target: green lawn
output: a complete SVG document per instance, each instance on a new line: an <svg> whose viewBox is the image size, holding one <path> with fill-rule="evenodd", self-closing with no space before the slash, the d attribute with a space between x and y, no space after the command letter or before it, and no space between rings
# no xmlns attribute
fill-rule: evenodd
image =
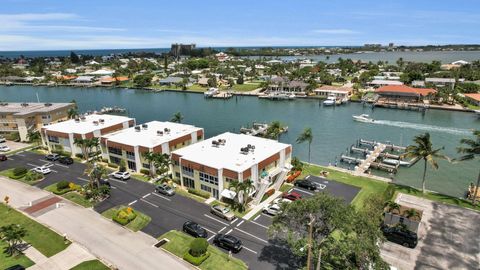
<svg viewBox="0 0 480 270"><path fill-rule="evenodd" d="M0 216L2 217L0 220L0 226L12 224L18 224L24 227L27 231L27 236L23 239L29 243L43 254L48 257L50 257L65 249L70 243L65 244L62 236L61 236L44 226L31 219L17 211L13 209L9 208L3 204L0 204Z"/></svg>
<svg viewBox="0 0 480 270"><path fill-rule="evenodd" d="M22 182L29 185L32 185L42 180L42 179L34 181L26 181L24 177L18 179L14 179L13 174L13 172L14 168L13 168L5 170L1 171L0 170L0 175L7 177L10 179Z"/></svg>
<svg viewBox="0 0 480 270"><path fill-rule="evenodd" d="M260 84L256 83L247 83L243 84L236 84L232 86L231 90L242 92L246 92L254 90L260 87Z"/></svg>
<svg viewBox="0 0 480 270"><path fill-rule="evenodd" d="M110 268L106 266L101 262L98 260L89 260L91 261L86 261L81 263L70 269L71 270L109 270Z"/></svg>
<svg viewBox="0 0 480 270"><path fill-rule="evenodd" d="M177 186L175 191L177 195L182 195L180 196L188 197L202 203L204 203L206 199L202 197L192 194L187 191L183 189L178 185Z"/></svg>
<svg viewBox="0 0 480 270"><path fill-rule="evenodd" d="M78 204L86 208L88 208L93 207L94 203L84 198L85 197L76 192L69 192L67 193L62 195L62 197L73 202Z"/></svg>
<svg viewBox="0 0 480 270"><path fill-rule="evenodd" d="M26 268L33 265L34 264L29 258L22 254L17 256L12 257L7 255L4 251L7 246L4 242L0 242L0 269L5 269L12 266L17 265L21 265Z"/></svg>
<svg viewBox="0 0 480 270"><path fill-rule="evenodd" d="M359 187L361 188L360 192L357 195L352 202L355 207L361 209L366 198L374 194L378 194L380 195L384 193L388 185L388 183L380 181L365 177L354 176L348 173L342 172L324 167L315 165L307 165L306 163L301 175L297 178L300 179L308 175L313 175L318 176L322 170L330 172L327 178L339 182Z"/></svg>
<svg viewBox="0 0 480 270"><path fill-rule="evenodd" d="M212 270L216 269L229 270L235 270L248 269L247 265L242 261L236 258L229 259L229 255L224 252L211 245L207 248L211 255L199 266L200 269L205 270ZM158 238L159 240L165 238L169 239L170 241L161 247L166 250L183 259L184 254L189 250L190 243L194 238L181 232L173 230L165 234Z"/></svg>
<svg viewBox="0 0 480 270"><path fill-rule="evenodd" d="M133 173L131 174L135 179L140 180L146 182L148 182L152 179L148 176L140 173Z"/></svg>
<svg viewBox="0 0 480 270"><path fill-rule="evenodd" d="M148 216L143 213L138 211L134 209L135 213L137 214L136 218L129 222L125 227L135 232L140 230L146 226L147 226L150 221L151 221L151 217ZM119 209L127 207L125 206L117 206L119 207L114 207L109 209L102 213L102 216L106 217L108 219L112 220L112 219L114 215Z"/></svg>
<svg viewBox="0 0 480 270"><path fill-rule="evenodd" d="M33 147L35 146L32 145L31 145L18 149L7 152L4 154L12 155L19 152L28 150L32 148Z"/></svg>
<svg viewBox="0 0 480 270"><path fill-rule="evenodd" d="M55 183L53 184L48 186L43 189L50 192L51 192L57 195L62 195L66 193L71 191L70 187L62 190L59 190L57 187L57 183Z"/></svg>

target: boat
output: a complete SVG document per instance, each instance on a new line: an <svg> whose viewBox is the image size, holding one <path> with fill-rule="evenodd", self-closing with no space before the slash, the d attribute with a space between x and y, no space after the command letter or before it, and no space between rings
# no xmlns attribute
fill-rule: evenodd
<svg viewBox="0 0 480 270"><path fill-rule="evenodd" d="M291 93L291 94L283 92L273 92L269 94L264 96L259 96L262 98L264 98L272 100L292 100L296 98L295 94Z"/></svg>
<svg viewBox="0 0 480 270"><path fill-rule="evenodd" d="M474 110L475 114L479 117L480 117L480 110Z"/></svg>
<svg viewBox="0 0 480 270"><path fill-rule="evenodd" d="M383 162L384 163L392 165L407 166L411 165L410 164L410 162L404 161L393 159L384 159Z"/></svg>
<svg viewBox="0 0 480 270"><path fill-rule="evenodd" d="M363 114L359 115L353 115L353 120L360 122L371 123L373 123L375 120L371 118L370 118L368 114Z"/></svg>
<svg viewBox="0 0 480 270"><path fill-rule="evenodd" d="M204 94L204 97L209 98L214 96L218 94L219 92L218 88L212 88L214 87L210 88L209 87L209 91L208 89Z"/></svg>
<svg viewBox="0 0 480 270"><path fill-rule="evenodd" d="M323 101L323 105L326 106L332 106L336 104L336 99L335 95L329 95L326 100Z"/></svg>

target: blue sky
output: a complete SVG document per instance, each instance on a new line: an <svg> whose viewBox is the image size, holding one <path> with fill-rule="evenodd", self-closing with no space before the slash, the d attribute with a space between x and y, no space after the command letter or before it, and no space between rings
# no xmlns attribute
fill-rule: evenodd
<svg viewBox="0 0 480 270"><path fill-rule="evenodd" d="M407 45L480 43L480 3L476 0L386 0L380 1L366 0L330 1L290 0L198 1L184 0L180 1L112 0L2 0L0 11L0 50L30 50L128 48L153 48L168 47L174 42L195 43L200 46L304 46L361 45L365 43L393 43Z"/></svg>

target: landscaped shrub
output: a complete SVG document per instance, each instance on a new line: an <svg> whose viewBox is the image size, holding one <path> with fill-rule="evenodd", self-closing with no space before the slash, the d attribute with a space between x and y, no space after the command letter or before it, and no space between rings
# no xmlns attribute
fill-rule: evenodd
<svg viewBox="0 0 480 270"><path fill-rule="evenodd" d="M124 226L136 218L137 214L135 212L131 207L126 207L128 208L123 208L117 211L114 215L112 219L114 221Z"/></svg>
<svg viewBox="0 0 480 270"><path fill-rule="evenodd" d="M126 165L126 164L125 160L121 159L123 160L120 160L119 167L119 171L121 172L125 172L127 170Z"/></svg>
<svg viewBox="0 0 480 270"><path fill-rule="evenodd" d="M58 190L63 190L69 188L69 184L71 184L67 181L61 181L57 183L56 186Z"/></svg>
<svg viewBox="0 0 480 270"><path fill-rule="evenodd" d="M27 168L23 167L17 167L15 168L14 168L12 172L14 177L15 176L22 178L20 177L22 177L28 172Z"/></svg>
<svg viewBox="0 0 480 270"><path fill-rule="evenodd" d="M191 242L190 247L190 254L196 257L198 257L206 253L209 244L205 238L196 238Z"/></svg>
<svg viewBox="0 0 480 270"><path fill-rule="evenodd" d="M25 174L25 178L23 178L27 181L35 181L40 179L43 178L43 175L39 173L31 171L30 171Z"/></svg>
<svg viewBox="0 0 480 270"><path fill-rule="evenodd" d="M75 157L82 159L84 158L84 155L80 153L76 153L78 154L75 154Z"/></svg>
<svg viewBox="0 0 480 270"><path fill-rule="evenodd" d="M108 167L114 168L118 168L118 165L114 163L108 163Z"/></svg>
<svg viewBox="0 0 480 270"><path fill-rule="evenodd" d="M389 184L383 194L383 197L385 201L392 200L395 192L395 186L393 184Z"/></svg>
<svg viewBox="0 0 480 270"><path fill-rule="evenodd" d="M266 196L269 197L275 193L275 189L272 188L272 189L267 190L265 193Z"/></svg>
<svg viewBox="0 0 480 270"><path fill-rule="evenodd" d="M198 190L190 188L188 188L188 192L195 195L202 197L206 199L210 198L210 196L211 196L209 192L201 191L203 190Z"/></svg>
<svg viewBox="0 0 480 270"><path fill-rule="evenodd" d="M187 251L184 255L183 259L185 260L193 265L198 266L204 262L210 255L209 251L208 253L207 251L204 255L197 257L193 256Z"/></svg>
<svg viewBox="0 0 480 270"><path fill-rule="evenodd" d="M102 158L102 160L101 158L102 162L107 163L109 162L107 158Z"/></svg>
<svg viewBox="0 0 480 270"><path fill-rule="evenodd" d="M141 170L140 168L140 173L144 174L145 175L149 175L150 174L150 170L142 168Z"/></svg>

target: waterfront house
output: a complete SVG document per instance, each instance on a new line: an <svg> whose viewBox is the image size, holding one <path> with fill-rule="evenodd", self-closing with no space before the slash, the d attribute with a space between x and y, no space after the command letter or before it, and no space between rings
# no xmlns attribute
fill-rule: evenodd
<svg viewBox="0 0 480 270"><path fill-rule="evenodd" d="M91 114L91 115L82 116L76 119L72 119L42 127L41 129L42 141L44 146L48 147L49 151L56 150L62 150L71 153L72 156L82 153L80 148L74 144L74 139L84 139L99 138L107 134L134 126L135 124L135 119L123 116Z"/></svg>
<svg viewBox="0 0 480 270"><path fill-rule="evenodd" d="M0 105L0 133L5 134L9 134L18 132L21 141L28 141L28 132L38 130L45 125L61 121L66 120L68 116L68 110L74 107L74 103L12 103L2 102Z"/></svg>
<svg viewBox="0 0 480 270"><path fill-rule="evenodd" d="M208 192L213 197L217 199L225 198L234 199L235 193L229 190L229 183L235 180L242 182L250 179L254 187L253 194L256 190L255 198L261 198L267 189L278 186L284 181L291 158L292 146L273 140L241 134L227 132L217 136L172 152L173 170L173 176L185 187Z"/></svg>
<svg viewBox="0 0 480 270"><path fill-rule="evenodd" d="M267 88L267 92L271 93L276 92L282 92L293 93L297 95L305 95L305 91L308 84L302 81L294 80L291 81L286 78L282 77L276 77L271 79Z"/></svg>
<svg viewBox="0 0 480 270"><path fill-rule="evenodd" d="M375 92L378 96L380 102L384 101L405 102L414 102L412 103L421 102L427 99L431 96L437 93L437 91L433 89L429 88L415 88L403 85L390 85L388 86L383 86L375 90Z"/></svg>
<svg viewBox="0 0 480 270"><path fill-rule="evenodd" d="M99 79L100 83L104 85L110 85L116 83L114 82L120 83L129 81L129 78L125 76L112 77L110 76L106 76Z"/></svg>
<svg viewBox="0 0 480 270"><path fill-rule="evenodd" d="M215 54L216 59L220 62L223 62L229 59L229 55L223 52L218 52L220 53Z"/></svg>
<svg viewBox="0 0 480 270"><path fill-rule="evenodd" d="M72 80L72 82L79 84L88 84L93 82L95 77L93 76L81 76L77 77L78 78Z"/></svg>
<svg viewBox="0 0 480 270"><path fill-rule="evenodd" d="M403 85L403 83L397 80L373 80L367 83L367 84L373 87L391 86L396 86Z"/></svg>
<svg viewBox="0 0 480 270"><path fill-rule="evenodd" d="M202 128L196 127L191 125L168 122L153 121L136 126L103 136L101 140L102 148L102 157L109 160L110 163L119 164L122 159L127 165L128 169L139 173L141 169L150 169L150 164L144 158L144 153L148 152L169 154L173 151L197 142L203 140L204 136L204 132Z"/></svg>
<svg viewBox="0 0 480 270"><path fill-rule="evenodd" d="M203 87L208 87L208 78L199 78L198 81L198 85L202 86Z"/></svg>
<svg viewBox="0 0 480 270"><path fill-rule="evenodd" d="M345 86L340 87L327 85L325 85L313 90L315 94L315 95L323 98L327 98L329 96L334 96L338 100L344 101L348 101L353 91L353 88L349 87L343 87Z"/></svg>
<svg viewBox="0 0 480 270"><path fill-rule="evenodd" d="M448 86L452 87L452 89L454 88L456 81L456 79L454 78L425 78L425 83L430 83L436 86L437 87L443 87Z"/></svg>
<svg viewBox="0 0 480 270"><path fill-rule="evenodd" d="M477 106L480 106L480 93L467 93L469 94L465 94L465 97L472 103Z"/></svg>
<svg viewBox="0 0 480 270"><path fill-rule="evenodd" d="M178 84L182 82L183 80L183 78L179 77L167 77L167 78L159 80L158 83L161 85L170 86Z"/></svg>
<svg viewBox="0 0 480 270"><path fill-rule="evenodd" d="M111 70L99 69L101 70L98 70L91 72L85 75L98 76L110 76L116 72Z"/></svg>

